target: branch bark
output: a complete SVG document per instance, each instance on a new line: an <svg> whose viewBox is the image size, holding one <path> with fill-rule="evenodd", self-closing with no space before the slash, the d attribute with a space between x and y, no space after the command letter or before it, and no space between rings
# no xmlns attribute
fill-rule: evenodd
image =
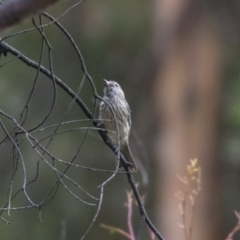
<svg viewBox="0 0 240 240"><path fill-rule="evenodd" d="M74 91L70 88L59 78L53 74L47 69L41 65L23 55L23 54L6 43L0 40L0 53L2 52L6 55L8 52L17 57L23 62L29 66L33 68L38 69L45 75L49 78L55 81L57 85L63 89L71 98L75 99L76 102L88 118L92 120L93 125L99 128L103 128L99 132L99 133L106 145L107 145L113 150L115 154L118 154L114 146L111 141L108 137L105 131L103 126L97 121L93 119L93 115L81 99L76 95ZM161 234L154 225L149 218L146 211L140 195L136 186L133 176L129 170L129 166L125 158L120 153L120 160L126 172L127 177L130 185L132 189L137 202L142 219L143 219L159 240L165 240Z"/></svg>
<svg viewBox="0 0 240 240"><path fill-rule="evenodd" d="M28 17L42 10L58 1L59 0L12 0L1 5L0 10L0 31L6 28L18 23L27 17Z"/></svg>

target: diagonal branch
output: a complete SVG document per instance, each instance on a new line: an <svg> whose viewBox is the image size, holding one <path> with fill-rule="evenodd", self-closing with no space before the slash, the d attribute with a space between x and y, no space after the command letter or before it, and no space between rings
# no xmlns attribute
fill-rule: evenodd
<svg viewBox="0 0 240 240"><path fill-rule="evenodd" d="M44 9L50 5L58 1L59 0L12 0L10 1L5 3L0 6L0 30L2 30L15 24L19 22L27 17L37 13L38 12Z"/></svg>
<svg viewBox="0 0 240 240"><path fill-rule="evenodd" d="M37 69L45 75L51 79L55 81L55 83L67 93L71 98L75 100L85 114L92 122L94 126L100 128L99 133L106 145L107 145L113 150L115 154L118 154L115 147L110 140L107 135L102 124L101 124L96 120L93 119L93 115L81 99L76 95L74 91L70 88L59 78L50 71L41 65L32 60L28 58L20 52L12 47L6 43L0 40L0 54L2 50L2 52L6 53L8 52L19 58L23 62L29 66ZM127 178L132 189L136 199L138 203L140 213L142 218L157 237L160 240L164 240L163 236L160 233L151 221L148 216L143 203L140 195L136 186L133 176L129 170L129 165L126 160L120 152L120 159L123 166L126 171Z"/></svg>

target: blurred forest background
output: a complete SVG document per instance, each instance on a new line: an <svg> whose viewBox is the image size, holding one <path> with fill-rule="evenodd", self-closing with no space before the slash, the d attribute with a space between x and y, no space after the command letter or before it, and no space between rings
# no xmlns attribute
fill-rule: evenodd
<svg viewBox="0 0 240 240"><path fill-rule="evenodd" d="M186 167L190 159L198 158L202 169L202 188L194 217L193 240L209 240L224 239L238 221L232 211L240 209L240 33L240 1L216 1L212 0L182 1L157 0L153 1L100 1L84 1L64 15L59 21L70 33L80 48L88 70L96 86L99 95L102 95L103 79L113 79L119 82L123 89L132 111L133 127L130 140L130 146L139 166L139 171L134 176L139 185L139 192L144 195L147 212L166 240L185 240L183 231L179 226L181 219L178 207L179 201L174 194L183 187L176 175L185 175ZM53 200L45 207L41 209L41 222L38 209L11 210L10 215L5 211L2 215L10 224L0 221L0 238L8 240L17 239L62 239L80 239L90 224L96 211L96 206L89 206L77 200L61 186ZM14 57L9 54L0 58L0 109L17 119L24 107L37 72L16 59L2 66ZM85 239L125 239L117 234L112 234L100 227L101 223L127 229L126 190L130 190L126 175L118 174L105 187L103 202L98 218ZM82 76L80 63L67 38L53 24L45 28L46 35L52 47L54 73L77 93ZM27 181L33 180L38 172L37 181L28 188L29 194L37 202L43 198L56 179L55 173L44 163L37 164L39 157L24 140L21 146L27 171ZM93 168L114 170L115 158L111 151L102 141L96 131L90 131L74 163ZM2 32L1 38L28 57L38 62L41 49L41 36L36 30L11 36L11 34L34 27L30 18L21 23ZM40 122L50 109L54 93L52 82L40 73L33 98L30 103L28 117L25 123L26 130ZM73 131L56 135L50 146L51 151L58 157L67 161L73 157L84 136L85 131ZM11 141L1 145L0 152L1 165L0 172L0 199L2 203L6 202L6 194L11 183L14 164ZM68 174L91 194L97 197L99 190L97 186L112 174L71 167ZM71 100L61 89L57 89L57 97L53 111L44 126L49 126L58 122L68 108ZM147 228L135 205L133 221L137 239L150 239ZM91 110L94 111L94 94L87 79L83 85L79 95ZM77 1L61 1L46 10L57 18ZM87 119L77 105L73 105L65 121ZM28 202L24 194L20 193L11 203L11 207L27 206ZM21 188L23 179L21 163L15 178L13 193ZM68 186L83 200L96 203L82 192L70 185ZM89 125L88 121L72 123L71 128L85 127ZM11 121L1 116L2 123L10 129L14 126ZM46 129L42 132L36 133L40 138L51 133ZM46 53L42 64L48 68L48 58ZM1 139L5 138L4 129L0 129ZM235 239L240 238L238 233Z"/></svg>

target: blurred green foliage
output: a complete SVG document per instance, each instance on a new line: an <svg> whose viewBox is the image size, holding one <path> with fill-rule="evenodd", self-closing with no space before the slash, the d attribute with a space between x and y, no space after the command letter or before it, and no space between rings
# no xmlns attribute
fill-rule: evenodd
<svg viewBox="0 0 240 240"><path fill-rule="evenodd" d="M100 1L94 0L84 2L73 9L60 19L61 24L68 30L78 45L83 55L88 70L96 85L99 95L102 95L103 78L116 80L122 85L133 112L133 120L139 118L138 132L147 131L156 132L153 126L143 128L145 121L143 114L154 119L154 114L149 107L151 103L144 93L151 90L151 80L145 72L152 70L151 54L152 48L153 24L154 10L152 1L123 0L119 1ZM235 224L234 209L239 209L239 193L240 123L240 70L239 45L238 41L225 43L224 62L224 79L221 99L222 121L220 135L223 147L219 151L224 168L223 187L224 202L226 215L226 232ZM66 222L67 239L79 239L86 230L93 218L96 211L96 207L87 206L74 198L61 186L57 194L48 206L41 208L42 222L38 221L39 213L38 209L11 211L11 215L2 214L10 222L9 226L0 220L0 239L10 240L15 239L31 240L60 239L62 223ZM24 107L37 71L15 59L0 69L0 108L17 119ZM102 208L95 224L86 239L123 239L119 235L109 236L108 232L100 228L98 224L103 223L127 229L126 220L127 211L123 204L126 200L125 191L129 186L124 175L119 174L108 184L105 190ZM82 77L81 65L74 50L64 34L53 25L44 28L52 48L54 73L76 91ZM102 142L95 131L90 131L75 163L91 167L105 169L114 169L115 159L114 155ZM29 128L34 126L42 120L49 110L54 91L52 82L40 73L35 93L30 105L29 112L25 127ZM41 38L38 32L34 30L8 38L7 42L33 60L38 62L41 50ZM49 149L61 159L71 159L84 136L84 131L77 131L56 136ZM110 176L110 174L85 170L77 168L71 168L67 174L73 178L83 187L96 197L99 193L98 185ZM11 182L11 173L13 164L11 144L6 144L0 150L1 167L0 172L0 199L2 203ZM40 163L38 181L31 185L28 189L33 199L37 201L42 198L55 181L56 177L51 169L46 164ZM68 107L71 100L61 89L57 88L57 97L54 109L45 126L58 122ZM28 174L28 181L35 178L37 171L37 162L40 158L25 141L23 147L24 158L27 159L26 166ZM86 103L90 110L94 110L94 101L93 92L90 83L86 80L79 95ZM48 10L53 16L58 17L76 1L60 1ZM0 38L6 37L12 33L33 27L30 18L17 26L6 31ZM65 120L87 118L75 104ZM17 198L12 201L12 207L30 205L21 192ZM92 202L86 195L71 184L67 182L69 188L83 200ZM22 186L22 168L20 164L13 191L14 192ZM138 212L136 208L133 221L136 229L143 229ZM46 46L42 65L49 67L49 62ZM152 204L147 206L150 217L155 215L156 210ZM1 57L0 64L14 58L9 53L5 58ZM4 124L11 130L13 124L3 117ZM72 127L88 126L88 122L71 124ZM43 136L52 133L54 129L50 129L36 135ZM138 233L145 239L149 238L146 231ZM147 145L152 148L152 139L145 139ZM59 169L64 169L64 165L57 163ZM143 74L147 76L143 81L139 81ZM136 175L137 180L141 181L140 175ZM1 139L4 133L1 129L0 133ZM149 111L142 113L142 109ZM44 23L49 22L44 18ZM62 130L67 128L63 125ZM151 204L155 201L150 199Z"/></svg>
<svg viewBox="0 0 240 240"><path fill-rule="evenodd" d="M126 75L132 71L132 67L141 50L148 49L151 32L150 16L151 2L145 1L125 1L86 1L76 7L60 19L61 24L68 30L78 45L83 55L87 68L95 83L99 94L102 95L102 79L116 79L123 87L127 86L126 81ZM37 239L60 239L62 228L62 222L66 221L66 229L67 239L79 239L87 229L93 218L97 208L80 203L61 186L53 200L45 207L41 209L42 222L38 220L39 216L38 209L11 211L9 216L4 212L3 217L10 221L10 226L1 221L0 239ZM17 119L24 107L37 72L16 59L1 68L0 99L0 108ZM96 223L86 239L109 239L109 233L99 227L100 223L112 224L126 230L126 218L127 212L124 206L126 199L124 190L129 188L125 175L120 174L113 179L105 190L103 204ZM77 92L82 75L81 66L76 54L66 37L56 26L52 25L45 28L46 35L52 48L53 62L53 72ZM22 140L22 151L26 165L28 181L33 180L38 172L38 180L27 188L31 197L38 203L57 179L55 173L42 160L37 170L37 163L39 157L26 140ZM115 156L102 142L95 131L90 131L75 162L78 164L101 169L114 169L115 163ZM50 109L54 91L53 83L40 72L35 91L29 107L29 114L24 126L28 129L40 122ZM49 148L60 159L71 159L75 153L84 136L84 131L77 131L56 135ZM38 32L34 30L8 38L7 42L33 60L38 62L41 50L41 38ZM76 168L72 168L66 173L94 196L99 197L99 184L110 176L110 174L89 171ZM8 144L1 152L2 165L0 198L2 203L11 182L12 161L11 144ZM52 113L44 126L57 123L67 109L71 100L62 90L57 87L57 96L55 106ZM94 108L94 99L91 85L86 80L79 94L92 112ZM57 17L74 4L74 1L61 1L56 5L51 7L49 11L53 16ZM2 38L19 31L33 27L30 19L6 32ZM73 106L65 120L81 119L86 117L77 106ZM88 197L71 183L65 180L68 187L80 198L88 202L98 203ZM22 167L19 163L13 191L14 192L21 188L23 181ZM30 204L22 192L12 202L12 207L26 206ZM49 68L48 50L46 45L42 64ZM45 136L52 133L54 129L48 129L36 134L36 136ZM72 124L71 127L88 126L89 122ZM1 58L1 64L14 58L9 54L6 58ZM10 130L12 126L11 121L4 118L4 123ZM65 166L56 162L58 169L63 170ZM47 157L48 162L52 162L51 158ZM63 125L60 130L67 129ZM139 222L134 219L134 225ZM38 23L38 16L34 18ZM120 239L118 235L113 239ZM134 91L128 88L127 92ZM43 142L47 144L47 139ZM45 18L44 23L48 22Z"/></svg>

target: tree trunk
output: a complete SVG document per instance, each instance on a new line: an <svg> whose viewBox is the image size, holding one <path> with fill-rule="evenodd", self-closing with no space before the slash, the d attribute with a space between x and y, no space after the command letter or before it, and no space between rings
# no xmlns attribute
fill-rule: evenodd
<svg viewBox="0 0 240 240"><path fill-rule="evenodd" d="M203 171L203 186L194 216L195 220L193 239L198 240L206 239L211 240L222 239L221 225L219 167L217 160L219 109L219 101L221 78L221 45L218 33L211 23L210 17L202 13L193 20L190 14L184 17L184 21L180 22L182 13L186 14L187 1L177 1L178 5L166 0L161 2L161 6L156 6L156 20L155 51L157 55L162 55L155 81L154 88L154 94L156 102L156 108L159 115L159 132L155 146L158 172L162 173L157 175L157 191L156 201L158 205L158 222L159 228L167 240L180 240L185 239L183 231L177 224L182 222L178 207L179 200L173 195L179 190L183 190L183 186L175 175L184 175L186 171L186 166L190 159L198 158Z"/></svg>

